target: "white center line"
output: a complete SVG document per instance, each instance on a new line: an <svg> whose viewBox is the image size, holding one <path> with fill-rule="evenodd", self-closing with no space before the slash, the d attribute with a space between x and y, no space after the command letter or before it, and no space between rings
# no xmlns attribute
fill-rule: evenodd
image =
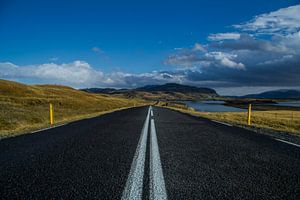
<svg viewBox="0 0 300 200"><path fill-rule="evenodd" d="M167 199L167 195L165 187L165 183L163 175L159 151L157 140L156 131L154 121L154 119L151 119L151 129L150 134L151 132L150 147L150 199L153 200L165 200Z"/></svg>
<svg viewBox="0 0 300 200"><path fill-rule="evenodd" d="M144 124L139 142L135 153L131 167L124 191L123 190L122 200L138 200L142 199L143 185L144 167L146 150L147 140L149 121L150 109L149 107L146 119L144 123Z"/></svg>

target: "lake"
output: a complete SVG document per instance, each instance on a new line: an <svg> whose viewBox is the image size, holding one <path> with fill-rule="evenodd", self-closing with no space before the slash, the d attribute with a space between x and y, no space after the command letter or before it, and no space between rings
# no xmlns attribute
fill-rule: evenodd
<svg viewBox="0 0 300 200"><path fill-rule="evenodd" d="M184 103L189 107L193 108L198 111L207 112L244 112L248 110L244 109L223 105L226 102L222 101L185 101L182 103ZM268 104L262 104L264 105L283 106L300 107L300 101L288 101L284 102L279 102L275 104L272 103Z"/></svg>
<svg viewBox="0 0 300 200"><path fill-rule="evenodd" d="M226 102L222 101L184 101L185 104L189 107L191 107L198 111L209 112L245 112L246 110L247 109L242 109L229 106L222 105Z"/></svg>
<svg viewBox="0 0 300 200"><path fill-rule="evenodd" d="M300 101L288 101L286 102L278 102L277 104L273 104L273 105L284 106L299 107L300 107Z"/></svg>

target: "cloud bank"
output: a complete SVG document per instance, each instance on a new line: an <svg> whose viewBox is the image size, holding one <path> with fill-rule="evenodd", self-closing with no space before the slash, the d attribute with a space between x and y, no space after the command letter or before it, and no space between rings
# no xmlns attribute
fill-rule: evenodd
<svg viewBox="0 0 300 200"><path fill-rule="evenodd" d="M39 84L43 83L62 84L78 88L91 87L133 87L142 86L148 84L160 84L168 82L174 82L199 86L216 87L238 87L242 88L247 87L300 87L300 5L296 5L287 8L283 8L272 12L259 15L247 22L231 26L233 30L226 32L208 34L207 42L203 44L197 43L187 48L177 48L162 62L166 65L170 67L168 71L155 71L139 74L125 73L121 71L109 73L103 73L100 69L92 67L89 63L80 60L68 63L57 64L52 62L38 65L19 66L9 62L4 62L0 63L0 78L19 81L27 83L35 83ZM96 53L103 52L97 46L91 49Z"/></svg>
<svg viewBox="0 0 300 200"><path fill-rule="evenodd" d="M300 5L295 5L297 6L292 6L268 13L263 14L256 16L250 21L242 24L234 25L234 27L244 31L251 31L257 34L289 34L292 32L298 32L300 27L300 17L299 13L300 9Z"/></svg>
<svg viewBox="0 0 300 200"><path fill-rule="evenodd" d="M218 33L216 34L210 34L208 37L209 40L214 41L230 40L235 40L240 39L240 33Z"/></svg>
<svg viewBox="0 0 300 200"><path fill-rule="evenodd" d="M300 5L297 5L256 16L248 22L237 25L233 25L235 32L209 34L207 44L196 44L205 47L205 51L196 52L193 48L182 48L176 51L167 58L164 63L171 66L176 70L185 70L187 75L185 81L191 81L195 84L205 84L215 87L233 87L256 86L266 87L271 86L281 87L294 86L300 86Z"/></svg>
<svg viewBox="0 0 300 200"><path fill-rule="evenodd" d="M19 66L9 62L0 63L0 78L28 83L28 82L32 82L36 84L43 84L47 83L72 86L76 88L97 87L134 87L156 83L177 82L181 82L182 76L177 73L157 71L154 71L150 73L134 74L120 72L116 72L104 74L101 70L97 70L89 65L87 62L78 60L70 63L57 64L53 63L48 63L39 65Z"/></svg>

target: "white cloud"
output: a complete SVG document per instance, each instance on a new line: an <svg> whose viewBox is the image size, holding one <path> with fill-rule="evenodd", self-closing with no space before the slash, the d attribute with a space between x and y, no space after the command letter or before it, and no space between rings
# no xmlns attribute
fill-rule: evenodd
<svg viewBox="0 0 300 200"><path fill-rule="evenodd" d="M214 42L210 43L208 46L212 48L216 48L220 50L227 51L231 51L248 50L249 52L253 52L257 51L269 53L270 55L273 53L293 53L295 49L295 48L290 45L287 44L287 38L289 36L280 36L272 37L272 38L268 40L256 38L248 34L243 33L242 35L241 33L240 39L233 41L232 40L228 41Z"/></svg>
<svg viewBox="0 0 300 200"><path fill-rule="evenodd" d="M244 23L245 24L234 25L234 27L240 29L244 31L251 31L255 32L259 34L287 34L299 31L300 27L300 5L294 5L296 6L292 6L285 8L279 9L279 10L264 14L259 15L254 17L251 21Z"/></svg>
<svg viewBox="0 0 300 200"><path fill-rule="evenodd" d="M300 86L300 5L297 5L257 16L252 20L243 24L233 26L240 32L218 33L209 35L207 43L203 45L206 51L195 51L193 47L175 52L166 59L164 63L168 65L174 66L176 70L186 70L185 82L195 84L206 84L211 87L239 87L244 86L267 87L271 86L282 87Z"/></svg>
<svg viewBox="0 0 300 200"><path fill-rule="evenodd" d="M0 78L7 78L5 77L13 78L17 77L19 74L21 77L22 73L20 73L18 69L19 67L16 65L10 62L2 62L4 63L0 63Z"/></svg>
<svg viewBox="0 0 300 200"><path fill-rule="evenodd" d="M199 59L196 54L190 53L191 54L187 53L189 54L176 54L168 56L168 57L164 62L164 64L168 65L172 65L178 67L185 67L189 68L193 66L193 64L199 61Z"/></svg>
<svg viewBox="0 0 300 200"><path fill-rule="evenodd" d="M259 65L263 65L261 66L266 65L271 65L281 63L283 63L290 60L294 58L294 56L292 55L283 55L282 57L273 59L271 60L267 60L263 62L259 63L257 64Z"/></svg>
<svg viewBox="0 0 300 200"><path fill-rule="evenodd" d="M64 82L72 82L76 84L77 83L79 84L88 83L100 78L103 78L103 74L101 71L97 71L91 68L89 64L83 61L74 61L74 62L66 64L62 64L60 65L52 63L43 64L33 68L34 74L36 76L45 79L49 78Z"/></svg>
<svg viewBox="0 0 300 200"><path fill-rule="evenodd" d="M285 47L291 51L291 53L296 54L300 54L300 31L297 32L283 36L277 36L273 37L274 43L278 43L277 44Z"/></svg>
<svg viewBox="0 0 300 200"><path fill-rule="evenodd" d="M98 47L93 47L91 50L96 53L103 53L103 50Z"/></svg>
<svg viewBox="0 0 300 200"><path fill-rule="evenodd" d="M206 51L195 51L198 47L197 45L189 49L185 49L169 56L164 63L178 68L201 69L205 67L224 67L234 69L244 69L250 67L254 68L258 66L282 63L286 61L291 61L300 56L300 5L293 6L257 16L252 20L244 24L234 26L243 32L233 32L210 34L208 37L209 42L203 45L199 45L200 50L204 46ZM261 37L261 33L271 34L271 37ZM248 33L253 31L254 33Z"/></svg>
<svg viewBox="0 0 300 200"><path fill-rule="evenodd" d="M245 67L243 63L239 62L236 62L232 60L237 57L237 55L221 52L210 52L205 54L205 57L214 59L212 60L214 63L214 65L215 65L220 64L218 65L224 66L229 68L238 69L245 69ZM215 61L218 61L218 63L216 64Z"/></svg>
<svg viewBox="0 0 300 200"><path fill-rule="evenodd" d="M177 67L180 68L197 69L205 67L223 67L235 69L245 69L245 65L244 64L240 62L236 62L235 59L238 58L236 54L227 53L223 52L209 52L200 54L196 54L196 53L192 51L190 52L186 52L183 54L178 54L172 55L167 58L164 63L168 65L172 65Z"/></svg>
<svg viewBox="0 0 300 200"><path fill-rule="evenodd" d="M38 65L18 66L11 63L0 63L0 78L12 79L15 80L25 81L33 80L37 83L45 83L60 84L67 85L75 87L90 87L96 85L109 83L109 81L104 75L101 71L93 69L87 62L81 61L73 61L75 62L61 64L49 63Z"/></svg>
<svg viewBox="0 0 300 200"><path fill-rule="evenodd" d="M210 34L208 38L209 42L202 44L196 43L188 48L177 48L163 63L176 67L169 71L156 71L147 73L135 74L120 72L105 73L91 66L87 62L81 61L77 61L62 64L48 63L36 65L19 66L8 62L4 63L0 63L0 78L8 79L28 83L41 83L60 84L67 85L79 88L88 87L136 87L151 84L162 84L168 82L173 82L211 87L239 87L244 86L267 87L271 86L282 87L282 86L289 87L300 86L300 21L299 9L300 5L281 9L270 13L257 16L252 20L243 24L233 26L240 30L240 32ZM101 49L97 47L90 49L103 57ZM261 34L270 34L266 37L261 37Z"/></svg>
<svg viewBox="0 0 300 200"><path fill-rule="evenodd" d="M216 34L211 34L208 36L208 40L214 41L229 40L236 40L240 39L240 33L218 33Z"/></svg>
<svg viewBox="0 0 300 200"><path fill-rule="evenodd" d="M206 49L203 47L204 46L198 43L195 43L193 49L195 51L199 51L206 52Z"/></svg>
<svg viewBox="0 0 300 200"><path fill-rule="evenodd" d="M160 84L170 82L181 82L185 75L168 72L163 72L155 71L147 73L135 74L120 72L114 72L105 74L101 71L93 68L85 61L75 61L70 63L57 64L53 63L48 63L37 65L19 66L9 62L0 63L0 78L17 81L25 83L42 84L52 84L65 85L77 88L96 87L115 87L119 88L126 87L132 87L143 86L149 84Z"/></svg>

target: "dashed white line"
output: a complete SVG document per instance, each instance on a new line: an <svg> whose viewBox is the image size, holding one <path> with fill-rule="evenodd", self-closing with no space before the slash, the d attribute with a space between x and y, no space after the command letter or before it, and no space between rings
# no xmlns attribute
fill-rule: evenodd
<svg viewBox="0 0 300 200"><path fill-rule="evenodd" d="M128 177L125 188L124 188L122 196L122 200L138 200L142 199L143 185L144 167L146 150L149 121L150 109L149 107L146 119L144 123L144 124L139 142L136 150Z"/></svg>
<svg viewBox="0 0 300 200"><path fill-rule="evenodd" d="M233 125L227 123L214 120L211 120L211 121L221 124L228 126L231 126L232 128Z"/></svg>
<svg viewBox="0 0 300 200"><path fill-rule="evenodd" d="M283 140L279 139L275 139L275 140L288 144L298 147L300 147L300 145L290 142Z"/></svg>
<svg viewBox="0 0 300 200"><path fill-rule="evenodd" d="M156 131L154 121L154 119L151 119L151 127L150 135L151 133L150 146L150 199L153 200L165 200L167 199L167 195L165 187L165 183L163 175L159 151L157 140Z"/></svg>

